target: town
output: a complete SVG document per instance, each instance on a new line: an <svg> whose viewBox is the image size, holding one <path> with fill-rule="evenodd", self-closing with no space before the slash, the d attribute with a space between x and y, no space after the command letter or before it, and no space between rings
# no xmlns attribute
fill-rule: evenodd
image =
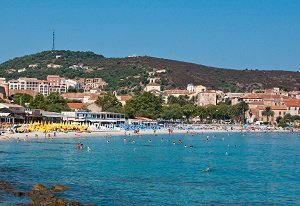
<svg viewBox="0 0 300 206"><path fill-rule="evenodd" d="M300 91L285 91L277 87L270 89L257 89L243 93L228 93L218 90L212 90L203 85L188 84L186 89L162 90L159 75L166 72L165 70L155 70L148 73L148 83L144 87L142 93L148 93L154 96L159 97L162 105L172 115L164 115L164 111L158 115L152 115L137 113L131 115L120 113L125 110L120 110L115 111L101 104L99 100L109 94L105 89L110 86L100 77L91 78L67 79L57 75L48 75L46 80L41 80L34 78L21 77L17 79L6 80L5 78L0 78L0 96L1 100L0 109L0 121L2 127L19 123L28 123L32 121L68 122L77 123L87 122L91 125L95 125L99 130L103 125L136 124L157 125L158 122L195 123L212 123L231 124L235 123L250 124L267 124L284 126L299 125L300 103ZM66 100L66 107L59 110L46 111L40 107L35 108L30 101L39 95L47 97L52 93ZM120 108L126 107L126 103L136 96L132 93L124 95L115 92L110 95L115 96L110 101L116 101ZM240 118L236 119L229 112L230 106L238 105L242 103L244 112L238 111ZM192 106L193 111L176 113L176 111L171 109L177 104L182 105ZM210 110L205 112L199 113L199 108ZM183 106L176 109L179 110L184 110ZM227 105L228 107L222 109L222 105ZM280 124L284 119L286 124Z"/></svg>

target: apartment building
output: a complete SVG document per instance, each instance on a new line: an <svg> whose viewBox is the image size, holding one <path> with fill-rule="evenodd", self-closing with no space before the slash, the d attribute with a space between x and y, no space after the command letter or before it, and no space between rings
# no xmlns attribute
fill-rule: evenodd
<svg viewBox="0 0 300 206"><path fill-rule="evenodd" d="M24 93L24 91L28 91L29 94L38 93L40 93L46 96L50 94L51 92L66 93L67 91L67 87L65 82L66 80L56 75L49 75L48 74L46 82L45 80L39 80L36 78L32 78L22 77L16 80L12 80L8 81L8 88L11 94L21 92L19 93Z"/></svg>
<svg viewBox="0 0 300 206"><path fill-rule="evenodd" d="M104 87L108 85L102 78L82 78L79 80L79 84L80 82L85 92L87 92L91 90L100 90L104 88Z"/></svg>

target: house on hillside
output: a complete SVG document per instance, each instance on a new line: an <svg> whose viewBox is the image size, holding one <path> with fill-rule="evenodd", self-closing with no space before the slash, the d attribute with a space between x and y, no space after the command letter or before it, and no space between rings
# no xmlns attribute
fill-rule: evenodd
<svg viewBox="0 0 300 206"><path fill-rule="evenodd" d="M148 84L147 84L144 89L145 92L150 92L154 94L159 95L161 92L161 88L160 84L154 83L156 82L152 82Z"/></svg>
<svg viewBox="0 0 300 206"><path fill-rule="evenodd" d="M122 105L123 106L127 105L126 104L126 101L130 100L132 97L133 96L127 95L117 95L116 97L118 100Z"/></svg>

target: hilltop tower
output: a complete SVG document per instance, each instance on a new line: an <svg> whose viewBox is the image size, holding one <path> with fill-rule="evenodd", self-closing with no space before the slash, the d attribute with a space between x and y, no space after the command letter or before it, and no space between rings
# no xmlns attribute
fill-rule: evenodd
<svg viewBox="0 0 300 206"><path fill-rule="evenodd" d="M53 30L53 33L52 38L53 36L52 41L52 51L56 50L55 49L55 30Z"/></svg>

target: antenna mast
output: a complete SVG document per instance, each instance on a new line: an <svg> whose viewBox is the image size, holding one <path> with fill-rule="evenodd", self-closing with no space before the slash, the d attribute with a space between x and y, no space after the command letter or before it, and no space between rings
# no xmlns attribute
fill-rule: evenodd
<svg viewBox="0 0 300 206"><path fill-rule="evenodd" d="M52 44L52 51L56 50L55 49L55 30L53 30L53 37L52 41L53 39Z"/></svg>

